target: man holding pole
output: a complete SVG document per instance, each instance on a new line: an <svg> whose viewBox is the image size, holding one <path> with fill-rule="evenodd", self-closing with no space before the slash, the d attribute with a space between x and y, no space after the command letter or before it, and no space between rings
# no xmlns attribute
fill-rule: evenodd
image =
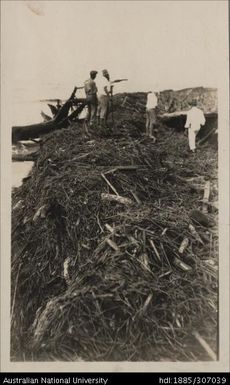
<svg viewBox="0 0 230 385"><path fill-rule="evenodd" d="M98 106L97 113L98 123L102 128L106 128L107 127L107 123L109 112L113 112L113 104L112 106L113 98L113 90L114 84L118 83L122 81L126 81L129 79L118 79L111 81L110 76L108 70L104 69L102 72L103 77L97 82L98 90ZM113 114L112 116L112 122L113 120Z"/></svg>

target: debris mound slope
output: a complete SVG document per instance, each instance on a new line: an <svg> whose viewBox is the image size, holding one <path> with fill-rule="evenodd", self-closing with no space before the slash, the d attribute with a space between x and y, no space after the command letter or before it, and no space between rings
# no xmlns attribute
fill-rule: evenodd
<svg viewBox="0 0 230 385"><path fill-rule="evenodd" d="M21 187L14 190L12 200L12 247L11 360L19 360L152 361L187 361L210 360L210 354L199 344L200 338L204 339L215 356L217 349L216 334L217 324L217 255L218 243L216 227L216 211L212 208L206 215L205 225L191 214L195 209L199 213L202 206L203 189L206 181L211 181L211 200L216 202L217 164L217 151L209 146L205 146L195 155L188 153L187 139L183 134L162 129L155 144L141 134L130 116L128 121L116 120L117 127L122 128L122 136L95 134L90 140L86 137L80 124L48 135L44 138L39 156L30 174Z"/></svg>

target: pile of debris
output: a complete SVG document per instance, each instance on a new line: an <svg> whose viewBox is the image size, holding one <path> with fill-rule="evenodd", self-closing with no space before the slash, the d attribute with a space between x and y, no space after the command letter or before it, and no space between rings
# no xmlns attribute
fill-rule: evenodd
<svg viewBox="0 0 230 385"><path fill-rule="evenodd" d="M197 103L197 106L203 110L206 120L206 124L201 129L198 135L198 139L206 140L206 138L212 138L213 142L217 141L213 134L216 132L218 125L218 108L217 89L213 88L208 88L198 87L179 90L178 91L168 90L162 91L158 93L158 101L157 110L159 123L170 128L175 128L183 132L186 120L186 113L191 107L191 102L196 99ZM124 122L127 124L135 125L138 130L144 130L144 126L147 94L143 92L139 92L135 93L126 93L116 94L113 101L114 115L114 122ZM122 114L122 119L120 118L120 114ZM118 130L120 127L116 125Z"/></svg>
<svg viewBox="0 0 230 385"><path fill-rule="evenodd" d="M20 360L152 361L169 360L191 361L215 359L217 350L217 273L218 241L215 220L217 209L215 205L217 198L217 152L209 146L203 146L196 156L188 153L186 136L162 128L156 144L140 135L143 119L139 124L136 118L137 111L118 110L114 99L114 134L105 136L95 133L89 140L80 124L46 135L43 140L39 156L29 176L20 187L13 191L12 244L11 360ZM122 134L115 136L120 127Z"/></svg>

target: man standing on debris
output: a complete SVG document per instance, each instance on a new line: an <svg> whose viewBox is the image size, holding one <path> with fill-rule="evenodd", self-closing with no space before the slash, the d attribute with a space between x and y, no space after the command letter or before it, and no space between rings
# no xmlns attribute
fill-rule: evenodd
<svg viewBox="0 0 230 385"><path fill-rule="evenodd" d="M98 72L93 70L91 71L90 72L90 77L89 79L85 81L84 86L86 96L86 100L88 108L88 112L87 121L88 121L90 126L94 124L96 116L98 100L97 102L97 88L96 84L94 80L95 79Z"/></svg>
<svg viewBox="0 0 230 385"><path fill-rule="evenodd" d="M112 94L112 87L110 80L110 76L107 70L105 68L102 72L103 77L102 78L98 83L98 108L97 113L98 123L99 123L101 127L106 128L109 111L109 106L110 98Z"/></svg>
<svg viewBox="0 0 230 385"><path fill-rule="evenodd" d="M147 93L146 112L146 134L155 141L156 141L156 139L153 135L153 129L157 127L157 118L156 109L158 102L157 95L159 95L155 92L150 91Z"/></svg>
<svg viewBox="0 0 230 385"><path fill-rule="evenodd" d="M203 111L197 107L197 101L193 100L191 103L192 108L187 112L187 117L186 121L185 128L188 128L188 133L189 147L192 152L195 152L196 146L196 136L199 131L202 125L206 124L205 123L205 117Z"/></svg>

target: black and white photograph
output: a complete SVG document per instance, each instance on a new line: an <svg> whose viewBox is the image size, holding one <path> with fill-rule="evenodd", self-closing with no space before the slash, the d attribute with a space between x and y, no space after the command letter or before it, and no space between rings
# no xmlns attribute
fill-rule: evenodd
<svg viewBox="0 0 230 385"><path fill-rule="evenodd" d="M1 314L5 368L29 366L39 371L46 364L53 368L84 368L91 367L121 371L128 367L135 371L145 368L149 371L176 366L179 370L200 367L227 370L229 355L229 308L228 180L229 176L228 71L228 1L30 1L1 1L2 45L2 137L2 215L2 229L5 233L2 255L2 295L4 308Z"/></svg>

